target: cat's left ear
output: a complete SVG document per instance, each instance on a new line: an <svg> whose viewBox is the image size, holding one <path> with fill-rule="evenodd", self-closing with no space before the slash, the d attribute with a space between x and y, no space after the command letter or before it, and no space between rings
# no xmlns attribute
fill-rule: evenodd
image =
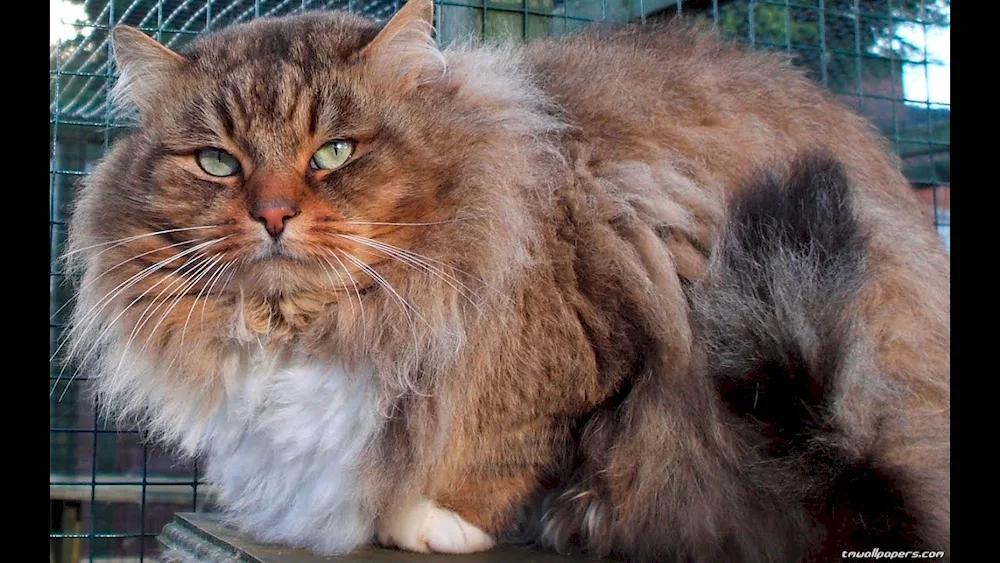
<svg viewBox="0 0 1000 563"><path fill-rule="evenodd" d="M132 113L130 109L137 107L144 115L159 103L169 81L176 79L177 71L185 60L182 56L170 50L139 30L127 26L119 25L112 30L111 37L112 50L118 70L118 78L112 91L112 102L116 109L125 113Z"/></svg>
<svg viewBox="0 0 1000 563"><path fill-rule="evenodd" d="M375 38L360 51L359 57L372 67L379 76L392 80L401 91L408 91L419 85L435 81L442 77L446 69L446 63L443 55L437 47L433 38L433 0L408 0L383 28Z"/></svg>

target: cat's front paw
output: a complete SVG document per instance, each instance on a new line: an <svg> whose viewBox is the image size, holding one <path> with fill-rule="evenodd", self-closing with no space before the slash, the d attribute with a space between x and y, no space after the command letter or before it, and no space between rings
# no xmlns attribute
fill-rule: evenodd
<svg viewBox="0 0 1000 563"><path fill-rule="evenodd" d="M385 518L377 527L377 539L382 545L416 552L427 553L467 554L491 549L495 544L495 540L487 533L470 523L454 512L440 507L430 500L423 499Z"/></svg>

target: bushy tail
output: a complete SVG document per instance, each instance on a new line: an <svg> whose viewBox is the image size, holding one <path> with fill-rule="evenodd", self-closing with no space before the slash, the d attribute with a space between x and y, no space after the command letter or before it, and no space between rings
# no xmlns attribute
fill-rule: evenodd
<svg viewBox="0 0 1000 563"><path fill-rule="evenodd" d="M848 179L836 160L822 154L798 158L786 171L762 173L734 200L721 248L704 280L691 293L697 340L704 348L708 371L725 406L749 431L766 462L758 466L760 479L781 480L793 503L804 506L814 526L823 531L807 550L809 560L839 560L842 549L908 549L922 544L915 521L906 509L906 475L888 473L877 464L873 451L878 423L878 400L882 385L858 316L854 313L858 294L866 282L866 240L854 216ZM837 403L847 385L854 386L854 396L867 396L873 413L872 431L867 438L848 431Z"/></svg>
<svg viewBox="0 0 1000 563"><path fill-rule="evenodd" d="M712 374L717 378L720 391L733 410L765 423L777 439L776 450L788 448L821 416L822 405L830 393L852 340L849 310L864 281L865 242L853 214L849 184L839 164L831 156L811 155L797 159L784 174L770 169L756 177L734 200L722 245L707 276L691 294L698 344L705 346Z"/></svg>

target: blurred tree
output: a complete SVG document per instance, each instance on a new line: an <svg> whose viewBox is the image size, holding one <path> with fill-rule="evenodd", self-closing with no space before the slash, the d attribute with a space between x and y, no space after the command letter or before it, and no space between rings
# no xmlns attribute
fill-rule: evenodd
<svg viewBox="0 0 1000 563"><path fill-rule="evenodd" d="M715 4L707 0L689 2L691 8L711 13L717 8L719 28L725 33L749 41L792 50L797 63L809 70L813 77L837 91L853 91L858 81L867 78L880 78L899 71L899 60L923 61L924 46L907 42L898 34L899 26L916 23L931 26L944 26L950 24L950 0L815 0L807 5L802 1L787 1L721 0ZM857 74L859 66L863 76Z"/></svg>

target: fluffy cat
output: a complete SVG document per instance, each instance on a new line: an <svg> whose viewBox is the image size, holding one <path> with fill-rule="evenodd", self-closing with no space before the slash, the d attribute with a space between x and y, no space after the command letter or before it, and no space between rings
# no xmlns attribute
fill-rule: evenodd
<svg viewBox="0 0 1000 563"><path fill-rule="evenodd" d="M176 54L129 27L112 31L119 76L113 100L137 118L136 131L117 142L83 185L70 226L69 265L80 279L69 342L70 357L93 378L105 413L204 458L230 524L261 540L306 547L325 554L349 552L374 541L412 551L466 553L489 549L499 540L524 540L558 550L640 561L833 561L849 548L949 549L949 277L947 256L909 185L868 124L775 56L740 49L691 22L595 28L515 47L460 46L440 50L431 39L432 1L411 0L385 25L343 12L314 13L253 21L200 37Z"/></svg>

